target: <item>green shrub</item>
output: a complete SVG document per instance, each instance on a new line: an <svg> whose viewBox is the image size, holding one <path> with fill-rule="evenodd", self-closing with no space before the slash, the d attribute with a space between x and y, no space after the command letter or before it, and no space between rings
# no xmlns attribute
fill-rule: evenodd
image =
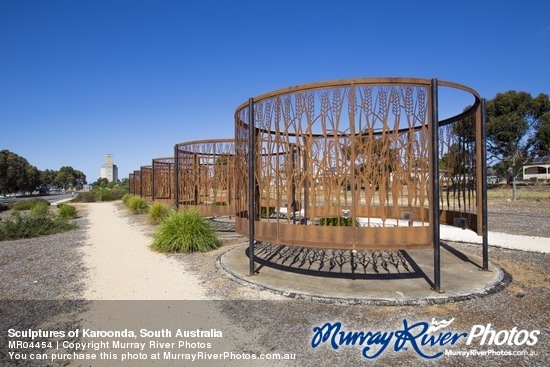
<svg viewBox="0 0 550 367"><path fill-rule="evenodd" d="M262 206L260 209L260 216L263 218L272 217L275 213L276 215L276 208L274 207L266 207Z"/></svg>
<svg viewBox="0 0 550 367"><path fill-rule="evenodd" d="M117 200L116 199L114 195L109 191L111 190L102 190L98 192L96 196L96 200L100 202L113 201Z"/></svg>
<svg viewBox="0 0 550 367"><path fill-rule="evenodd" d="M76 218L76 207L70 205L64 204L59 204L58 207L58 216L59 218L69 220L67 219L72 219Z"/></svg>
<svg viewBox="0 0 550 367"><path fill-rule="evenodd" d="M7 240L11 240L23 238L28 238L57 233L73 229L76 227L76 224L70 222L53 216L49 214L42 215L38 215L31 213L25 215L18 212L16 212L0 223L0 241Z"/></svg>
<svg viewBox="0 0 550 367"><path fill-rule="evenodd" d="M153 250L161 252L206 252L220 247L221 243L216 233L207 220L196 211L192 210L188 210L184 212L178 211L172 212L164 221L159 229L151 246Z"/></svg>
<svg viewBox="0 0 550 367"><path fill-rule="evenodd" d="M134 196L128 200L128 206L132 213L135 214L142 214L147 212L148 210L148 206L147 202L143 199L139 197L135 196Z"/></svg>
<svg viewBox="0 0 550 367"><path fill-rule="evenodd" d="M49 212L49 208L47 207L51 204L48 202L37 202L33 207L32 205L31 210L32 214L37 216L42 215L47 215Z"/></svg>
<svg viewBox="0 0 550 367"><path fill-rule="evenodd" d="M128 194L126 194L122 197L122 201L125 206L128 206L128 203L132 196L133 195L131 195L127 193Z"/></svg>
<svg viewBox="0 0 550 367"><path fill-rule="evenodd" d="M107 190L112 197L114 197L114 200L121 200L127 193L127 191L122 189L110 189L108 190Z"/></svg>
<svg viewBox="0 0 550 367"><path fill-rule="evenodd" d="M83 203L96 202L113 201L122 199L127 192L122 189L111 189L104 188L100 189L94 189L90 191L86 192L80 192L76 198L71 201L75 202L85 202Z"/></svg>
<svg viewBox="0 0 550 367"><path fill-rule="evenodd" d="M97 200L96 191L89 191L87 192L81 192L77 195L78 196L71 201L75 202L80 202L85 203L96 202Z"/></svg>
<svg viewBox="0 0 550 367"><path fill-rule="evenodd" d="M353 218L349 217L328 217L324 218L318 218L316 222L316 225L325 226L353 226ZM356 220L355 225L359 227L359 224Z"/></svg>
<svg viewBox="0 0 550 367"><path fill-rule="evenodd" d="M169 207L158 202L154 202L149 208L148 213L148 217L151 223L155 224L159 224L163 222L166 217L170 214L171 210Z"/></svg>
<svg viewBox="0 0 550 367"><path fill-rule="evenodd" d="M50 202L44 199L40 198L35 198L33 199L21 200L14 203L11 210L18 211L31 210L32 208L33 207L37 205L42 203L47 206L49 206Z"/></svg>

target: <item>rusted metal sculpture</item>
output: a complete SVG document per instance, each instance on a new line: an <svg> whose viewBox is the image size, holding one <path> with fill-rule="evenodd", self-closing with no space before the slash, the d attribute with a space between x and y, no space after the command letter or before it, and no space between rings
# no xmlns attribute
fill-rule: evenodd
<svg viewBox="0 0 550 367"><path fill-rule="evenodd" d="M133 172L134 178L134 190L133 195L140 196L142 195L141 175L141 170L136 170Z"/></svg>
<svg viewBox="0 0 550 367"><path fill-rule="evenodd" d="M152 178L153 190L152 201L155 201L171 205L174 204L173 188L175 187L174 182L175 179L174 174L175 161L174 157L168 157L164 158L157 158L152 160Z"/></svg>
<svg viewBox="0 0 550 367"><path fill-rule="evenodd" d="M175 202L177 206L182 206L196 209L204 215L223 216L234 216L234 139L217 139L215 140L207 140L187 142L178 144L174 147L175 155L175 188Z"/></svg>
<svg viewBox="0 0 550 367"><path fill-rule="evenodd" d="M151 164L146 166L141 166L140 171L140 177L141 189L140 196L144 199L148 201L152 201L153 189L153 170Z"/></svg>
<svg viewBox="0 0 550 367"><path fill-rule="evenodd" d="M235 113L235 162L236 196L235 207L237 232L251 237L250 248L251 274L254 273L254 241L260 241L295 246L349 250L377 250L434 249L435 289L439 291L439 222L471 229L484 236L484 269L487 269L485 195L483 102L476 91L459 84L434 80L401 78L379 78L375 79L351 79L296 86L261 95L238 107ZM438 89L442 87L465 92L471 96L472 102L462 113L443 121L438 119Z"/></svg>
<svg viewBox="0 0 550 367"><path fill-rule="evenodd" d="M128 185L129 183L129 194L132 195L136 195L135 180L135 173L130 173L129 176Z"/></svg>

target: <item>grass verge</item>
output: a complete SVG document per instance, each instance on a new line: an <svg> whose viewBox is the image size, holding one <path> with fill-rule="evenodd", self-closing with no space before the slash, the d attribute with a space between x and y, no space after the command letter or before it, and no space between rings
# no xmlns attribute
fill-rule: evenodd
<svg viewBox="0 0 550 367"><path fill-rule="evenodd" d="M14 212L7 218L0 222L0 241L20 239L23 238L29 238L52 234L67 231L76 228L76 224L64 219L54 216L49 213L43 214L37 214L32 211L30 213L24 214L18 212Z"/></svg>

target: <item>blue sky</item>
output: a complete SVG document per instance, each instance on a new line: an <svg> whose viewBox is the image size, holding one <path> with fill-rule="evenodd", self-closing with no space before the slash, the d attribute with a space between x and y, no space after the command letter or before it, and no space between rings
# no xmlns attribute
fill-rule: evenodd
<svg viewBox="0 0 550 367"><path fill-rule="evenodd" d="M40 169L57 169L66 164L85 173L89 182L98 178L106 153L112 153L121 178L155 158L172 155L174 143L196 140L234 137L233 114L237 106L249 98L280 88L318 81L362 77L406 77L437 78L467 85L489 100L500 92L511 90L550 94L550 0L499 1L377 1L235 0L231 1L73 0L0 0L0 148L15 152Z"/></svg>

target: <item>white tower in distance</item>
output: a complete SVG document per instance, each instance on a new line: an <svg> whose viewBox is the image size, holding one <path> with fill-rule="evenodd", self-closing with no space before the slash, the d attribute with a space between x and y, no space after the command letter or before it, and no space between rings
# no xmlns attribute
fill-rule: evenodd
<svg viewBox="0 0 550 367"><path fill-rule="evenodd" d="M105 164L101 166L101 173L100 178L107 178L109 182L116 181L118 181L118 170L117 166L113 163L113 158L112 154L106 154L106 160Z"/></svg>

